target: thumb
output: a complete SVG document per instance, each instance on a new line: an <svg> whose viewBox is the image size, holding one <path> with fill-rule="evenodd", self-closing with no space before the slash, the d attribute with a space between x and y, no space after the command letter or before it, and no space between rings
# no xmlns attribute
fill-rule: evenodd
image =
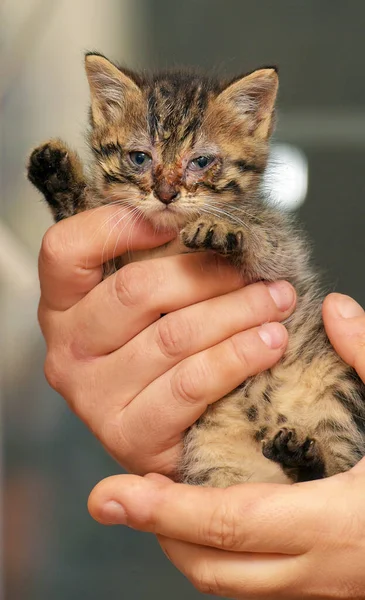
<svg viewBox="0 0 365 600"><path fill-rule="evenodd" d="M144 477L133 475L119 475L108 477L97 484L90 494L88 501L88 509L91 516L97 521L105 525L127 525L133 528L148 531L154 531L154 521L153 514L165 487L173 485L172 481L163 475L155 474L149 474Z"/></svg>
<svg viewBox="0 0 365 600"><path fill-rule="evenodd" d="M313 544L313 520L316 531L322 514L322 501L313 502L313 490L318 484L302 487L268 484L244 484L224 489L178 484L158 475L142 477L131 475L122 475L108 478L98 483L90 495L88 505L91 516L103 524L117 524L202 546L208 546L232 551L297 554L307 551ZM325 508L327 511L327 496L325 492ZM336 481L330 485L330 494ZM301 532L294 536L293 531Z"/></svg>
<svg viewBox="0 0 365 600"><path fill-rule="evenodd" d="M330 341L338 354L344 361L354 368L363 381L365 381L365 313L361 306L354 300L348 296L340 294L334 293L327 296L323 304L323 318L326 331Z"/></svg>

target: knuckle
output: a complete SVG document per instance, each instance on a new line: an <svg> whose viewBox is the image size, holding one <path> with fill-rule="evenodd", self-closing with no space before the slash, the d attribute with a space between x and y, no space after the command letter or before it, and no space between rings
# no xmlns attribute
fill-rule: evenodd
<svg viewBox="0 0 365 600"><path fill-rule="evenodd" d="M357 345L362 354L361 359L362 357L362 361L365 357L364 355L365 353L365 322L364 322L362 331L359 328L359 332L357 334Z"/></svg>
<svg viewBox="0 0 365 600"><path fill-rule="evenodd" d="M227 589L216 570L212 568L212 565L205 559L201 559L198 563L194 565L193 570L189 578L192 584L197 590L203 594L211 594L217 596L227 595Z"/></svg>
<svg viewBox="0 0 365 600"><path fill-rule="evenodd" d="M233 336L229 339L229 343L231 347L231 356L233 360L237 361L244 373L251 373L251 359L250 350L247 345L244 341L244 337L239 334Z"/></svg>
<svg viewBox="0 0 365 600"><path fill-rule="evenodd" d="M48 383L51 387L57 391L60 391L62 387L63 374L63 370L60 363L58 355L53 351L49 351L46 357L44 367L44 371L46 379Z"/></svg>
<svg viewBox="0 0 365 600"><path fill-rule="evenodd" d="M46 380L51 387L65 398L72 408L76 401L75 397L78 393L79 388L81 390L83 386L80 386L80 373L78 368L75 368L75 359L71 356L69 347L65 346L60 347L52 343L46 355L44 366L44 372Z"/></svg>
<svg viewBox="0 0 365 600"><path fill-rule="evenodd" d="M150 269L145 265L141 263L131 263L121 268L114 276L115 293L119 302L126 307L133 307L145 303L149 296Z"/></svg>
<svg viewBox="0 0 365 600"><path fill-rule="evenodd" d="M189 360L186 364L176 369L171 380L171 388L173 396L179 403L195 404L204 400L204 382L207 378L206 368L202 360L195 357L194 362Z"/></svg>
<svg viewBox="0 0 365 600"><path fill-rule="evenodd" d="M100 431L99 436L100 439L108 449L112 456L118 460L123 466L128 467L131 465L135 465L136 459L135 444L133 444L133 434L125 427L122 409L119 409L117 415L113 411L112 413L104 414L103 419L98 426Z"/></svg>
<svg viewBox="0 0 365 600"><path fill-rule="evenodd" d="M350 363L359 374L363 374L364 370L365 356L365 331L359 331L354 339L352 337L352 360L349 361Z"/></svg>
<svg viewBox="0 0 365 600"><path fill-rule="evenodd" d="M213 546L226 550L235 550L239 549L241 542L237 524L237 511L235 512L229 508L229 502L222 501L213 513L208 523L208 529L206 537L212 541ZM225 491L223 490L223 495Z"/></svg>
<svg viewBox="0 0 365 600"><path fill-rule="evenodd" d="M250 321L258 325L270 319L277 314L278 310L274 303L269 291L268 286L261 282L245 287L243 292L245 296L244 308Z"/></svg>
<svg viewBox="0 0 365 600"><path fill-rule="evenodd" d="M189 325L183 322L183 319L175 314L176 315L167 315L158 321L156 328L157 342L160 352L167 358L171 359L181 356L184 352L186 348L186 339L190 340Z"/></svg>
<svg viewBox="0 0 365 600"><path fill-rule="evenodd" d="M42 241L40 254L43 260L48 264L56 264L60 262L60 258L63 252L64 248L61 236L60 237L58 224L54 224L56 225L51 226L44 235Z"/></svg>

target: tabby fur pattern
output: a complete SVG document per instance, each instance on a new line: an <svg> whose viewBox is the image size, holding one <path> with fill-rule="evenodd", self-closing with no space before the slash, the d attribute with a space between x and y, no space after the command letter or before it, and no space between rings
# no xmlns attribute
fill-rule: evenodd
<svg viewBox="0 0 365 600"><path fill-rule="evenodd" d="M267 164L278 84L277 69L268 66L227 82L183 71L143 75L116 66L101 55L93 53L86 56L86 70L91 92L90 132L89 141L93 155L90 178L86 178L79 156L60 140L51 140L34 150L29 160L28 177L44 195L57 221L82 211L112 202L131 207L157 226L175 228L178 239L161 249L134 254L129 260L193 251L213 251L224 256L242 271L247 282L287 280L296 288L298 298L296 311L286 322L290 341L284 356L276 366L248 380L221 400L212 405L186 433L180 473L182 480L188 483L224 487L244 481L295 482L330 476L349 469L365 454L365 419L364 386L355 372L339 358L328 341L321 318L322 295L317 275L311 265L307 242L291 218L266 203L261 191L261 179Z"/></svg>

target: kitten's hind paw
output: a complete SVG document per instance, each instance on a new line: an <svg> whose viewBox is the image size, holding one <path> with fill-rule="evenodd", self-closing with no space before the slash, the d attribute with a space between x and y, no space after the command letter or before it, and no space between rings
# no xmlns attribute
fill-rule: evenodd
<svg viewBox="0 0 365 600"><path fill-rule="evenodd" d="M244 238L243 233L240 229L236 229L232 224L225 222L216 222L211 219L201 219L187 225L181 232L181 238L184 245L190 249L199 250L213 250L223 255L238 254L242 253L243 249L243 244Z"/></svg>
<svg viewBox="0 0 365 600"><path fill-rule="evenodd" d="M305 433L301 434L295 429L282 428L269 441L264 441L262 451L264 456L269 459L281 464L284 468L293 468L298 469L298 480L318 479L324 476L324 463L316 440L308 437Z"/></svg>

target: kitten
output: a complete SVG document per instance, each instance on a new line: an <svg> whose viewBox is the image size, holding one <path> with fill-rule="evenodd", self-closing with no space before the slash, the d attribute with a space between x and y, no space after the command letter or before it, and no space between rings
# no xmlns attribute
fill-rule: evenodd
<svg viewBox="0 0 365 600"><path fill-rule="evenodd" d="M260 193L260 183L266 166L278 84L277 70L270 67L224 82L185 72L167 72L148 77L119 68L99 54L87 54L86 69L91 91L90 143L94 158L89 181L85 178L80 160L62 141L52 140L33 150L28 167L28 178L44 195L57 221L81 211L115 201L138 209L139 213L157 226L172 227L179 231L178 241L157 250L134 255L133 259L189 251L212 250L225 256L243 272L247 281L287 279L295 286L298 296L296 312L288 319L289 343L285 356L271 369L251 378L223 399L212 405L186 433L181 471L183 482L223 487L243 481L292 482L324 477L350 469L365 453L365 423L364 386L354 371L336 355L326 336L321 319L321 297L317 277L309 264L308 245L289 217L266 204Z"/></svg>

